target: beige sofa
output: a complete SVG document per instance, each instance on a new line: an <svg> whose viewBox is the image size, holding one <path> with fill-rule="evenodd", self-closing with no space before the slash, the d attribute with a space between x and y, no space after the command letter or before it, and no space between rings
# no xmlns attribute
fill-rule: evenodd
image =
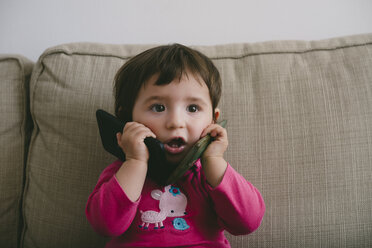
<svg viewBox="0 0 372 248"><path fill-rule="evenodd" d="M220 105L222 117L229 120L227 127L230 145L225 158L262 192L267 208L261 227L252 235L235 237L227 234L233 247L372 247L372 33L319 41L277 41L247 44L236 44L195 47L211 58L219 69L223 80L223 95ZM0 56L0 240L0 247L102 247L106 240L94 233L87 221L84 212L86 201L102 170L115 159L102 148L95 118L95 110L101 108L113 112L112 80L117 69L129 58L151 46L72 43L47 49L35 64L22 56L6 55Z"/></svg>

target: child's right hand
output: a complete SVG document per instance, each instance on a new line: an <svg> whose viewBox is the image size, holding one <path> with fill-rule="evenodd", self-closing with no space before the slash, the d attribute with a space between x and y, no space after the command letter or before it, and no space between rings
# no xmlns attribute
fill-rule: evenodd
<svg viewBox="0 0 372 248"><path fill-rule="evenodd" d="M116 134L118 144L121 148L125 154L127 160L137 160L141 162L145 162L147 164L149 157L149 153L147 147L144 142L145 137L152 137L156 138L156 135L147 127L137 122L127 122L123 130L123 134L119 133Z"/></svg>

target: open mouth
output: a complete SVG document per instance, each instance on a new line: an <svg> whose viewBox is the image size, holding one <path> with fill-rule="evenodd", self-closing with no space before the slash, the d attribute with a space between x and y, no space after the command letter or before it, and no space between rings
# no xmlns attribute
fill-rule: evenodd
<svg viewBox="0 0 372 248"><path fill-rule="evenodd" d="M166 143L164 145L165 150L169 153L172 154L177 154L183 151L185 147L186 143L184 139L181 137L175 137L177 138L173 138Z"/></svg>

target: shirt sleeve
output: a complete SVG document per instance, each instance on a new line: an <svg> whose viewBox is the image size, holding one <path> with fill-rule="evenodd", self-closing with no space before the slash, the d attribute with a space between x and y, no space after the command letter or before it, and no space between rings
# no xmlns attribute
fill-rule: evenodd
<svg viewBox="0 0 372 248"><path fill-rule="evenodd" d="M213 188L207 183L206 184L207 191L208 191L214 205L214 208L219 218L220 225L229 232L234 235L239 235L248 234L256 230L260 226L265 210L265 205L262 197L259 191L241 175L237 172L228 164L228 165L221 183L217 187Z"/></svg>
<svg viewBox="0 0 372 248"><path fill-rule="evenodd" d="M129 228L135 216L140 198L135 202L131 201L120 186L115 175L122 163L121 161L116 161L116 162L107 167L102 173L95 188L88 199L85 212L88 220L96 232L105 236L120 236Z"/></svg>

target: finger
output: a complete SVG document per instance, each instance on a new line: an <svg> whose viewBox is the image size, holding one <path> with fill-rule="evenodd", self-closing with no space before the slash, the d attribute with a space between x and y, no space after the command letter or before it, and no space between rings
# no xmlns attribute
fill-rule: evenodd
<svg viewBox="0 0 372 248"><path fill-rule="evenodd" d="M152 137L156 138L156 135L147 127L143 125L139 125L141 126L137 126L134 130L133 128L133 135L135 136L142 137L144 139L147 137Z"/></svg>
<svg viewBox="0 0 372 248"><path fill-rule="evenodd" d="M211 130L211 125L214 125L212 124L208 126L203 130L203 131L201 135L201 137L203 137L207 135Z"/></svg>
<svg viewBox="0 0 372 248"><path fill-rule="evenodd" d="M138 133L138 137L141 137L141 140L145 140L147 137L151 137L156 138L156 135L150 130L143 130L143 132Z"/></svg>
<svg viewBox="0 0 372 248"><path fill-rule="evenodd" d="M125 132L129 130L131 130L138 126L139 124L140 123L133 122L129 122L127 123L126 123L124 127L123 132Z"/></svg>
<svg viewBox="0 0 372 248"><path fill-rule="evenodd" d="M201 136L203 137L208 134L209 134L213 137L214 137L220 133L223 132L224 128L216 124L212 124L208 126L203 132Z"/></svg>
<svg viewBox="0 0 372 248"><path fill-rule="evenodd" d="M215 130L212 130L210 133L211 138L212 137L214 137L218 136L219 133Z"/></svg>
<svg viewBox="0 0 372 248"><path fill-rule="evenodd" d="M135 138L138 139L143 140L147 137L151 137L156 138L156 136L149 128L142 124L138 123L131 123L125 131L125 134L129 137Z"/></svg>
<svg viewBox="0 0 372 248"><path fill-rule="evenodd" d="M121 140L121 138L122 134L119 132L115 134L117 135L116 136L118 144L120 144Z"/></svg>

